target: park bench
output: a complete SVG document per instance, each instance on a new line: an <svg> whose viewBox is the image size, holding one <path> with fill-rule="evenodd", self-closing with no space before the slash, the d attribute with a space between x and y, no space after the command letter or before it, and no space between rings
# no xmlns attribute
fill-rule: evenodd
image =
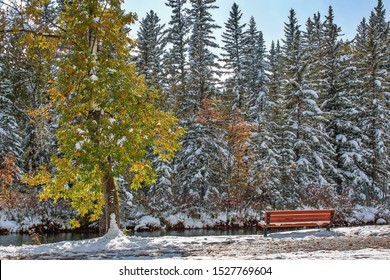
<svg viewBox="0 0 390 280"><path fill-rule="evenodd" d="M326 210L292 210L270 211L266 211L263 217L263 220L258 223L259 227L263 229L264 236L267 237L267 232L269 228L289 228L312 227L324 227L326 226L329 231L335 214L335 210L330 209Z"/></svg>

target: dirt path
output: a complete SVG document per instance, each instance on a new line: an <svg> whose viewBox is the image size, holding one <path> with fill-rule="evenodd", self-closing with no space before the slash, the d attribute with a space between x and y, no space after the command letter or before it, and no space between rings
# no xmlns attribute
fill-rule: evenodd
<svg viewBox="0 0 390 280"><path fill-rule="evenodd" d="M320 238L306 239L276 238L248 238L235 243L234 238L228 239L224 242L213 244L206 243L202 245L190 245L188 248L188 257L200 256L198 257L221 258L237 256L239 257L254 259L258 258L260 259L272 254L277 254L294 253L299 252L300 254L309 252L326 251L350 251L366 249L390 249L390 236L365 236L361 237L357 236L339 236L337 237L324 237Z"/></svg>

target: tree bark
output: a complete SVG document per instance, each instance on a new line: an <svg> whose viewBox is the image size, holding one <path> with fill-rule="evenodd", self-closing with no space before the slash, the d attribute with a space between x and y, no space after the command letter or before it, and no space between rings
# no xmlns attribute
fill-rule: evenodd
<svg viewBox="0 0 390 280"><path fill-rule="evenodd" d="M105 207L104 207L100 225L102 227L101 231L105 233L109 230L110 226L110 220L111 214L115 214L117 224L120 229L120 217L119 204L118 191L117 191L113 175L109 172L103 177L103 190L105 203Z"/></svg>

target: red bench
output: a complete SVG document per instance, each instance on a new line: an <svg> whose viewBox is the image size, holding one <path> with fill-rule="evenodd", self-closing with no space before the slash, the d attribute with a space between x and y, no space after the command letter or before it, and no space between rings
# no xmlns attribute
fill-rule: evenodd
<svg viewBox="0 0 390 280"><path fill-rule="evenodd" d="M267 232L269 228L289 228L312 227L325 227L329 230L335 215L335 210L331 209L325 210L293 210L271 211L266 211L261 222L258 223L259 227L263 229L264 236L267 237Z"/></svg>

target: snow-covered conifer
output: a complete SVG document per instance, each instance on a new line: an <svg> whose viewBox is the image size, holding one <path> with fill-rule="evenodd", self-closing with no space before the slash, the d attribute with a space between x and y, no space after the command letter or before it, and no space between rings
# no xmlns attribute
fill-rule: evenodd
<svg viewBox="0 0 390 280"><path fill-rule="evenodd" d="M267 87L268 79L266 72L268 66L265 59L266 57L266 50L262 32L257 30L256 22L252 16L248 24L248 28L245 34L243 50L244 53L243 58L243 77L245 93L245 112L248 121L258 123L261 121L261 115L265 109L268 92L268 85Z"/></svg>
<svg viewBox="0 0 390 280"><path fill-rule="evenodd" d="M284 190L287 183L285 180L289 176L282 175L287 173L286 167L289 165L288 156L289 151L285 136L287 115L286 99L281 90L282 86L282 82L281 78L282 72L282 55L279 40L276 44L272 41L270 50L267 58L269 71L268 76L269 80L268 84L269 92L264 112L262 121L259 125L258 133L254 136L260 139L256 142L258 153L255 160L254 168L251 172L251 180L253 180L255 185L259 186L263 185L262 191L269 201L269 203L275 207L284 207L284 202L281 193Z"/></svg>
<svg viewBox="0 0 390 280"><path fill-rule="evenodd" d="M225 74L229 77L225 80L226 100L230 95L233 110L242 110L244 107L244 85L243 74L244 52L243 48L245 39L244 34L244 30L245 24L241 24L242 13L238 6L235 2L231 9L229 18L225 25L225 30L222 36L224 45L222 48L223 52L221 61L223 62L223 66L225 70ZM256 59L253 56L252 59Z"/></svg>
<svg viewBox="0 0 390 280"><path fill-rule="evenodd" d="M202 107L195 118L195 121L185 120L182 125L187 128L187 132L182 140L183 148L177 155L175 159L175 173L176 195L179 195L179 201L183 210L189 210L197 212L200 209L211 209L216 206L212 201L213 197L219 195L219 191L223 186L224 179L229 175L226 173L228 162L228 157L226 149L226 144L221 136L223 135L220 125L219 111L211 100L204 99Z"/></svg>
<svg viewBox="0 0 390 280"><path fill-rule="evenodd" d="M167 33L167 45L170 47L167 52L165 60L166 64L167 83L169 94L169 100L173 107L173 110L178 117L185 117L189 111L187 107L189 103L187 90L188 88L188 63L187 59L188 53L188 44L189 22L187 14L184 6L187 0L170 0L165 4L172 9L172 13L170 22L166 31Z"/></svg>
<svg viewBox="0 0 390 280"><path fill-rule="evenodd" d="M390 118L389 101L389 82L390 78L388 66L389 32L389 24L386 20L386 11L381 0L378 0L378 4L371 13L368 23L360 26L355 48L357 53L356 58L359 61L356 64L359 75L359 80L356 86L356 93L359 97L359 127L361 130L360 134L364 159L362 165L368 178L367 182L362 182L358 191L358 197L363 198L368 204L372 200L385 199L388 195L390 171L389 144L390 144L389 133L389 122Z"/></svg>
<svg viewBox="0 0 390 280"><path fill-rule="evenodd" d="M193 115L198 110L201 108L203 99L215 96L217 92L216 86L218 81L217 75L219 71L219 67L218 58L215 51L218 47L214 33L215 29L220 28L212 17L211 11L219 7L214 4L217 0L191 0L191 7L189 11L190 21L192 30L189 45L189 92L190 94L188 98L192 104L192 108L189 108L189 113Z"/></svg>
<svg viewBox="0 0 390 280"><path fill-rule="evenodd" d="M2 50L0 53L0 119L0 153L11 153L15 158L20 159L22 155L22 146L21 129L19 124L15 115L15 105L11 98L12 98L12 92L13 94L11 81L7 77L6 65L3 63L6 58ZM4 41L0 41L0 48L6 47L3 45Z"/></svg>
<svg viewBox="0 0 390 280"><path fill-rule="evenodd" d="M325 174L328 167L328 156L321 151L325 144L329 150L325 132L319 129L318 123L324 121L321 111L317 104L318 97L318 93L311 87L309 70L311 66L309 51L304 43L303 37L297 21L295 11L291 9L289 17L289 21L285 25L285 38L283 48L283 64L284 70L282 90L286 98L287 122L286 130L284 131L288 163L287 170L293 174L288 185L291 196L292 195L290 203L299 204L299 200L296 196L303 195L305 190L305 186L316 184L319 185L328 184Z"/></svg>
<svg viewBox="0 0 390 280"><path fill-rule="evenodd" d="M160 19L156 13L152 10L141 20L139 32L137 33L138 37L138 51L136 60L139 73L143 75L148 84L154 87L160 88L163 83L163 74L162 65L164 53L165 41L164 29L165 25L160 24Z"/></svg>
<svg viewBox="0 0 390 280"><path fill-rule="evenodd" d="M350 90L351 86L355 81L355 70L347 65L351 63L351 54L348 50L348 45L340 42L341 30L334 21L333 7L329 7L327 15L320 31L320 35L319 47L316 51L318 61L315 62L316 68L315 75L316 81L314 84L319 94L319 98L322 109L327 120L323 128L329 136L334 150L325 150L329 157L333 158L334 164L328 168L328 182L334 183L339 194L348 190L355 180L355 177L360 171L355 159L360 157L358 147L355 145L356 141L356 131L355 120L356 104Z"/></svg>

